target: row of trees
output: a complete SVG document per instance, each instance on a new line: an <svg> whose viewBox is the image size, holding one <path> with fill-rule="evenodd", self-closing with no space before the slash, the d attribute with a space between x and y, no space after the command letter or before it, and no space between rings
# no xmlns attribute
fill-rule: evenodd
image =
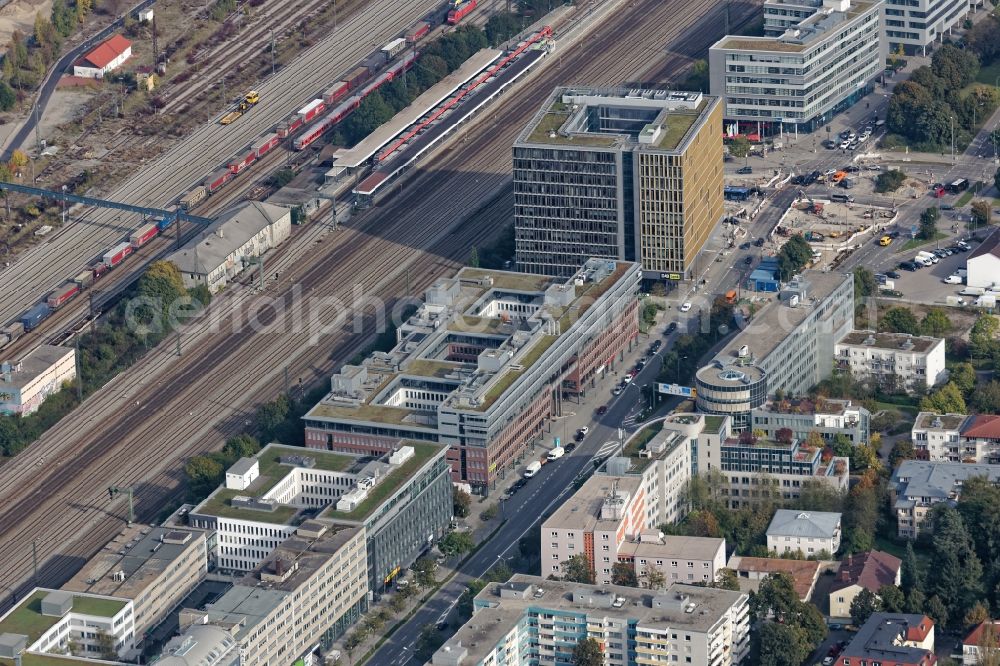
<svg viewBox="0 0 1000 666"><path fill-rule="evenodd" d="M184 319L195 316L209 301L210 295L204 287L187 290L177 269L171 262L158 261L151 264L137 282L112 310L101 318L98 325L80 338L80 377L60 392L48 398L37 413L28 417L14 416L0 416L0 452L10 457L18 453L78 405L79 383L85 396L100 388L116 375L139 360L147 350L160 342Z"/></svg>
<svg viewBox="0 0 1000 666"><path fill-rule="evenodd" d="M783 245L778 254L778 261L781 280L788 280L794 275L801 271L804 266L812 259L812 248L806 240L800 235L794 235Z"/></svg>
<svg viewBox="0 0 1000 666"><path fill-rule="evenodd" d="M995 88L985 85L976 85L963 92L975 80L980 68L980 59L972 49L963 50L946 43L934 53L930 67L924 66L916 68L908 80L897 85L889 104L886 120L889 131L903 138L919 150L936 151L951 145L953 135L956 144L964 146L968 143L975 124L987 118L1000 103L1000 96Z"/></svg>

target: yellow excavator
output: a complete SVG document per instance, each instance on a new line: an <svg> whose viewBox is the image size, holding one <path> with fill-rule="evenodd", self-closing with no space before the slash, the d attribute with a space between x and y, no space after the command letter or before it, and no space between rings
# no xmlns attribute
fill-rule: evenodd
<svg viewBox="0 0 1000 666"><path fill-rule="evenodd" d="M250 91L243 97L236 108L223 116L220 120L220 124L227 125L232 123L260 101L260 97L258 91Z"/></svg>

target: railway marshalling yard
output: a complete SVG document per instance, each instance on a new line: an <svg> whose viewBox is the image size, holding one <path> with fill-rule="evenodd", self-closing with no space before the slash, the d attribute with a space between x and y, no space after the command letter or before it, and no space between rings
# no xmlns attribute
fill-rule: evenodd
<svg viewBox="0 0 1000 666"><path fill-rule="evenodd" d="M578 82L604 86L636 81L667 83L690 63L690 57L722 35L721 7L681 0L628 0L587 28L586 37L561 46L558 24L554 56L519 87L500 97L449 145L432 156L387 198L336 231L319 224L306 227L268 263L281 277L262 293L240 288L223 292L204 315L181 329L183 354L178 358L171 339L96 394L0 470L0 578L12 593L21 593L32 577L32 541L38 549L40 579L53 586L68 578L81 563L119 530L124 507L107 503L107 486L134 486L139 518L154 518L179 489L184 459L218 447L225 438L245 428L256 406L281 391L286 369L293 382L321 380L376 335L371 321L355 332L355 316L371 317L374 298L391 305L409 293L418 294L437 277L454 271L468 256L470 247L486 244L510 222L513 205L510 183L512 142L555 85ZM437 2L372 2L340 24L338 31L306 52L300 59L259 86L263 98L273 100L232 126L204 125L108 197L162 205L296 108L301 100L324 86L331 71L345 71L363 56L373 38L389 39L432 9ZM51 274L65 276L124 233L112 214L97 213L88 224L63 229L60 250L41 245L15 265L17 280L0 273L8 289L0 306L0 319L9 319L51 284ZM742 23L756 3L731 4L731 17ZM291 326L293 308L308 325Z"/></svg>

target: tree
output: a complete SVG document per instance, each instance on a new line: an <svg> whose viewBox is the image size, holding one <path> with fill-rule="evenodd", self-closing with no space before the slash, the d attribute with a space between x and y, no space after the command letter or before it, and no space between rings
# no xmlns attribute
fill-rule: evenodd
<svg viewBox="0 0 1000 666"><path fill-rule="evenodd" d="M749 608L752 617L756 620L764 620L772 616L778 623L791 619L799 601L798 596L795 591L793 578L785 573L773 573L762 579L756 593L750 597Z"/></svg>
<svg viewBox="0 0 1000 666"><path fill-rule="evenodd" d="M989 226L991 223L992 208L989 200L982 199L978 199L972 203L971 208L972 220L976 228L985 227Z"/></svg>
<svg viewBox="0 0 1000 666"><path fill-rule="evenodd" d="M457 517L465 518L469 516L471 512L471 503L472 499L470 494L458 488L457 486L453 486L453 514Z"/></svg>
<svg viewBox="0 0 1000 666"><path fill-rule="evenodd" d="M897 613L901 613L906 612L906 599L902 590L898 587L894 585L884 585L880 587L878 594L879 604L879 609L884 612Z"/></svg>
<svg viewBox="0 0 1000 666"><path fill-rule="evenodd" d="M265 437L265 441L269 440L276 429L287 420L291 406L287 394L281 394L275 400L262 404L257 408L256 417L256 426L258 431Z"/></svg>
<svg viewBox="0 0 1000 666"><path fill-rule="evenodd" d="M978 413L996 414L1000 412L1000 381L995 380L978 387L973 395L972 400L973 406Z"/></svg>
<svg viewBox="0 0 1000 666"><path fill-rule="evenodd" d="M469 265L474 268L479 268L480 262L477 248L474 246L470 250Z"/></svg>
<svg viewBox="0 0 1000 666"><path fill-rule="evenodd" d="M416 651L421 661L429 662L435 653L443 644L445 640L445 636L438 630L434 624L427 624L422 627L417 640Z"/></svg>
<svg viewBox="0 0 1000 666"><path fill-rule="evenodd" d="M704 510L696 510L690 514L685 522L688 528L688 532L690 536L719 538L721 535L720 527L717 519L710 511Z"/></svg>
<svg viewBox="0 0 1000 666"><path fill-rule="evenodd" d="M928 411L940 414L954 413L963 414L967 411L966 404L961 392L953 382L949 382L942 387L929 395L922 398L920 404L921 411Z"/></svg>
<svg viewBox="0 0 1000 666"><path fill-rule="evenodd" d="M843 550L849 553L869 551L873 546L879 520L882 495L884 494L884 482L875 470L866 471L848 492L843 519L845 528L842 543Z"/></svg>
<svg viewBox="0 0 1000 666"><path fill-rule="evenodd" d="M812 248L804 239L801 235L794 235L782 247L778 254L779 268L782 274L782 279L787 280L800 271L812 257Z"/></svg>
<svg viewBox="0 0 1000 666"><path fill-rule="evenodd" d="M893 307L886 311L879 323L880 330L888 332L899 333L907 333L913 335L919 335L919 324L914 314L909 308L898 306Z"/></svg>
<svg viewBox="0 0 1000 666"><path fill-rule="evenodd" d="M662 589L666 583L666 577L658 568L651 564L648 564L645 569L643 576L645 580L645 586L650 589L655 590Z"/></svg>
<svg viewBox="0 0 1000 666"><path fill-rule="evenodd" d="M983 570L979 559L973 547L973 542L958 510L946 503L939 503L931 510L931 526L933 550L930 569L935 574L928 581L930 590L933 594L931 601L936 597L941 601L950 617L957 618L978 598L983 589Z"/></svg>
<svg viewBox="0 0 1000 666"><path fill-rule="evenodd" d="M907 541L905 554L901 566L901 587L904 592L908 594L914 589L922 589L923 585L920 570L917 561L912 541Z"/></svg>
<svg viewBox="0 0 1000 666"><path fill-rule="evenodd" d="M952 324L950 320L943 310L935 307L929 309L921 321L920 326L920 335L943 338L951 330Z"/></svg>
<svg viewBox="0 0 1000 666"><path fill-rule="evenodd" d="M805 660L812 648L807 642L803 630L799 627L773 622L763 622L756 632L751 632L751 637L756 639L756 645L757 659L751 662L764 666L800 666Z"/></svg>
<svg viewBox="0 0 1000 666"><path fill-rule="evenodd" d="M10 111L16 105L16 95L14 91L6 81L0 81L0 111Z"/></svg>
<svg viewBox="0 0 1000 666"><path fill-rule="evenodd" d="M976 385L977 379L976 372L971 363L963 362L955 365L950 369L949 376L950 382L954 383L961 393L965 396L969 396Z"/></svg>
<svg viewBox="0 0 1000 666"><path fill-rule="evenodd" d="M866 588L862 588L862 590L855 596L850 605L850 614L854 625L859 626L864 624L872 614L878 611L878 599L875 594Z"/></svg>
<svg viewBox="0 0 1000 666"><path fill-rule="evenodd" d="M458 555L472 551L475 547L475 543L470 533L463 531L453 531L445 535L437 545L442 554L449 556Z"/></svg>
<svg viewBox="0 0 1000 666"><path fill-rule="evenodd" d="M997 333L1000 328L1000 321L995 316L988 314L983 314L978 317L969 334L970 352L973 357L977 358L992 357L997 350Z"/></svg>
<svg viewBox="0 0 1000 666"><path fill-rule="evenodd" d="M997 626L994 622L988 622L983 626L977 646L978 650L976 661L977 666L1000 666L1000 643Z"/></svg>
<svg viewBox="0 0 1000 666"><path fill-rule="evenodd" d="M506 562L507 561L500 560L489 570L485 577L489 582L505 582L510 579L514 572Z"/></svg>
<svg viewBox="0 0 1000 666"><path fill-rule="evenodd" d="M219 484L224 477L224 469L221 463L208 456L194 456L187 461L184 469L187 482L189 498L200 500L208 496Z"/></svg>
<svg viewBox="0 0 1000 666"><path fill-rule="evenodd" d="M737 158L746 158L750 152L751 146L750 142L745 136L737 136L729 142L729 151L731 155Z"/></svg>
<svg viewBox="0 0 1000 666"><path fill-rule="evenodd" d="M859 266L854 269L854 290L855 300L859 301L864 298L871 296L876 295L878 291L878 284L873 271L867 267Z"/></svg>
<svg viewBox="0 0 1000 666"><path fill-rule="evenodd" d="M15 149L12 153L9 163L11 170L15 172L20 172L29 164L29 157L22 149Z"/></svg>
<svg viewBox="0 0 1000 666"><path fill-rule="evenodd" d="M894 469L905 460L911 460L915 458L915 447L910 439L903 438L898 440L894 443L889 455L888 460L890 469Z"/></svg>
<svg viewBox="0 0 1000 666"><path fill-rule="evenodd" d="M920 239L933 240L937 232L936 224L940 218L940 213L938 207L933 206L925 209L920 216L919 231L917 235Z"/></svg>
<svg viewBox="0 0 1000 666"><path fill-rule="evenodd" d="M976 54L968 50L960 49L950 44L944 44L933 54L931 67L934 73L945 81L950 90L956 91L972 83L979 71L980 63Z"/></svg>
<svg viewBox="0 0 1000 666"><path fill-rule="evenodd" d="M884 193L894 191L903 185L907 176L902 170L896 169L890 169L879 174L876 180L875 191L879 193Z"/></svg>
<svg viewBox="0 0 1000 666"><path fill-rule="evenodd" d="M963 625L967 628L971 628L989 620L990 618L990 608L980 600L975 603L966 613L963 619Z"/></svg>
<svg viewBox="0 0 1000 666"><path fill-rule="evenodd" d="M629 564L625 562L615 562L612 567L612 584L633 587L638 587L638 580L634 568Z"/></svg>
<svg viewBox="0 0 1000 666"><path fill-rule="evenodd" d="M249 434L242 434L233 437L227 440L223 448L223 453L228 460L235 461L241 458L254 456L260 451L261 447L259 441Z"/></svg>
<svg viewBox="0 0 1000 666"><path fill-rule="evenodd" d="M498 12L491 15L485 26L485 35L491 46L498 46L518 33L521 28L521 22L515 14L504 12Z"/></svg>
<svg viewBox="0 0 1000 666"><path fill-rule="evenodd" d="M488 582L480 579L472 579L467 585L461 596L457 605L459 616L463 622L472 616L473 604L473 599L487 586Z"/></svg>
<svg viewBox="0 0 1000 666"><path fill-rule="evenodd" d="M850 470L856 472L862 472L868 470L878 471L881 470L881 463L878 458L876 447L870 444L858 444L853 446L851 450L850 461Z"/></svg>
<svg viewBox="0 0 1000 666"><path fill-rule="evenodd" d="M116 660L118 657L115 638L105 631L99 629L96 633L96 637L97 647L102 660Z"/></svg>
<svg viewBox="0 0 1000 666"><path fill-rule="evenodd" d="M573 650L572 657L572 663L576 666L603 666L604 662L603 652L599 643L593 638L587 637L578 641Z"/></svg>
<svg viewBox="0 0 1000 666"><path fill-rule="evenodd" d="M721 568L718 572L718 578L711 587L734 591L739 591L740 587L737 573L732 568Z"/></svg>
<svg viewBox="0 0 1000 666"><path fill-rule="evenodd" d="M941 599L936 594L928 600L921 610L914 611L911 607L911 612L924 612L938 625L943 627L948 625L949 615L947 608Z"/></svg>
<svg viewBox="0 0 1000 666"><path fill-rule="evenodd" d="M422 587L432 587L436 582L434 575L437 565L433 558L424 556L416 560L412 567L416 583Z"/></svg>
<svg viewBox="0 0 1000 666"><path fill-rule="evenodd" d="M563 577L566 581L588 584L593 584L595 581L595 574L588 561L585 555L579 554L573 556L568 560L561 563L562 565Z"/></svg>

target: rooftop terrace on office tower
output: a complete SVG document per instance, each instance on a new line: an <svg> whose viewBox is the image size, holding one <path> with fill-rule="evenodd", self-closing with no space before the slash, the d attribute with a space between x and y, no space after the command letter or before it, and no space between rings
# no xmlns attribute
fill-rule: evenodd
<svg viewBox="0 0 1000 666"><path fill-rule="evenodd" d="M696 92L613 88L561 87L556 89L518 138L518 144L546 144L603 147L639 148L663 151L683 151L683 145L706 118L715 98Z"/></svg>

